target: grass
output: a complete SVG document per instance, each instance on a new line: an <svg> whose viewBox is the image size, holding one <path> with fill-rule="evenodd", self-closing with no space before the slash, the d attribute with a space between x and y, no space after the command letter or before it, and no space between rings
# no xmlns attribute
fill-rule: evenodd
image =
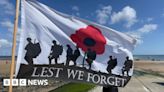
<svg viewBox="0 0 164 92"><path fill-rule="evenodd" d="M86 92L95 87L96 86L92 84L78 83L71 83L67 84L56 89L49 92Z"/></svg>

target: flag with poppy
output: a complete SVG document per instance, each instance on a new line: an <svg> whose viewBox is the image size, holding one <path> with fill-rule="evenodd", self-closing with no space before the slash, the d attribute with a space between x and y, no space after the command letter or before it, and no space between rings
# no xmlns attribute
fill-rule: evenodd
<svg viewBox="0 0 164 92"><path fill-rule="evenodd" d="M108 74L112 74L122 76L132 76L133 72L133 56L132 51L134 48L136 41L133 37L110 28L80 18L68 15L57 11L35 0L22 0L21 13L21 25L22 27L20 41L18 56L16 67L16 74L19 75L21 64L33 66L34 65L49 65L62 64L67 67L70 66L81 67L85 67L84 69L92 70L93 71L97 71ZM127 70L127 66L131 66L128 68Z"/></svg>

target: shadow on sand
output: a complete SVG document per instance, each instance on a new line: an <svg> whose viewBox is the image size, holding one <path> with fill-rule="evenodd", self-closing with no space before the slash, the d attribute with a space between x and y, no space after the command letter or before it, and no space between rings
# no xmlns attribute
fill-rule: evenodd
<svg viewBox="0 0 164 92"><path fill-rule="evenodd" d="M152 82L159 85L164 86L164 82Z"/></svg>

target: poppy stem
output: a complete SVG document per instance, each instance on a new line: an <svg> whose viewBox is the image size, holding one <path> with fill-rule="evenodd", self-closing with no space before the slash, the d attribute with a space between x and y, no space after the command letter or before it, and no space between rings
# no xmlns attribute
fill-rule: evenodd
<svg viewBox="0 0 164 92"><path fill-rule="evenodd" d="M85 57L87 53L88 52L85 52L84 55L83 59L83 63L82 64L84 68L84 66Z"/></svg>

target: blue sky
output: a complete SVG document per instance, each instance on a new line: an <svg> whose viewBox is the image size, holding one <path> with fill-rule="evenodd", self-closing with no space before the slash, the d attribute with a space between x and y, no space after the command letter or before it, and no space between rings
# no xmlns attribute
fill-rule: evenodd
<svg viewBox="0 0 164 92"><path fill-rule="evenodd" d="M87 1L81 0L37 0L59 11L70 15L75 16L91 21L101 24L119 31L130 35L133 36L138 39L138 43L133 53L136 54L164 54L164 5L164 1L162 0L85 0ZM17 0L1 0L0 5L0 12L1 10L0 17L0 56L5 55L11 55L12 37L13 26L15 10L15 1ZM17 46L18 48L19 39L19 35L20 31L18 32L17 41ZM20 30L20 25L19 28Z"/></svg>

